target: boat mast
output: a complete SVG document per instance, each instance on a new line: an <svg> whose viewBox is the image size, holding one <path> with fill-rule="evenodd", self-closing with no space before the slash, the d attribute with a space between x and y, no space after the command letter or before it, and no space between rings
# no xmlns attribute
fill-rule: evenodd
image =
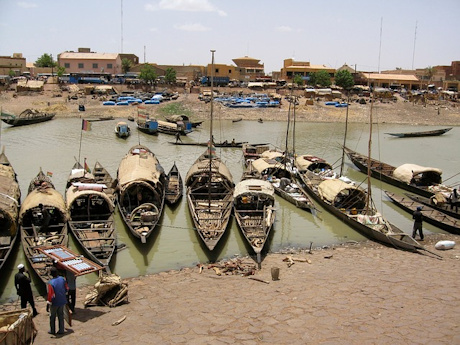
<svg viewBox="0 0 460 345"><path fill-rule="evenodd" d="M214 144L213 139L213 99L214 93L213 89L214 83L214 56L215 50L210 50L212 54L211 73L211 91L210 124L210 129L209 150L208 154L209 158L209 164L208 187L208 207L210 210L211 206L211 195L212 173L212 154L213 150L212 149Z"/></svg>
<svg viewBox="0 0 460 345"><path fill-rule="evenodd" d="M370 112L370 129L369 133L368 150L367 172L367 182L368 188L367 192L366 213L367 213L370 208L370 204L372 199L371 196L371 157L372 135L372 130L373 114L374 94L373 92L372 94Z"/></svg>
<svg viewBox="0 0 460 345"><path fill-rule="evenodd" d="M345 152L344 150L346 146L347 131L348 125L348 116L350 100L350 90L348 90L347 104L346 111L346 117L345 128L344 141L342 151L342 157L340 171L340 175L338 176L343 176L344 161L345 157Z"/></svg>

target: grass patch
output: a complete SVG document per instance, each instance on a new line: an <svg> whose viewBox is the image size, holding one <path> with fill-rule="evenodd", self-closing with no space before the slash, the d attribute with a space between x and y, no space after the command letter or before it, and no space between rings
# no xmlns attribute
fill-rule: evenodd
<svg viewBox="0 0 460 345"><path fill-rule="evenodd" d="M192 114L192 111L182 104L183 103L178 102L174 102L176 103L171 103L164 106L159 109L158 110L159 113L165 116L170 115L187 115L189 118Z"/></svg>

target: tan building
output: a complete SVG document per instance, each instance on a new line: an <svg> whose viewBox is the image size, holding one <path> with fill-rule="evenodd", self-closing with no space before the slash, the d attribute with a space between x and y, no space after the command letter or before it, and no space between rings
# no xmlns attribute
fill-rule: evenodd
<svg viewBox="0 0 460 345"><path fill-rule="evenodd" d="M310 62L296 61L292 59L285 59L283 64L283 68L281 69L280 74L281 79L283 79L287 81L291 81L295 75L299 75L307 79L310 75L312 73L320 71L325 71L330 74L331 78L333 78L336 71L334 68L331 68L324 65L311 65Z"/></svg>
<svg viewBox="0 0 460 345"><path fill-rule="evenodd" d="M392 88L399 88L403 87L409 90L416 89L420 88L420 80L414 75L397 74L377 73L371 73L361 72L360 75L362 81L364 85L375 87Z"/></svg>
<svg viewBox="0 0 460 345"><path fill-rule="evenodd" d="M254 81L265 76L264 68L264 64L261 64L259 59L252 58L247 56L238 58L232 59L240 73L240 79L232 78L241 81Z"/></svg>
<svg viewBox="0 0 460 345"><path fill-rule="evenodd" d="M24 72L28 72L26 64L26 59L22 55L22 53L14 53L13 56L0 56L0 75L9 75L11 70L15 76L20 76Z"/></svg>
<svg viewBox="0 0 460 345"><path fill-rule="evenodd" d="M58 55L58 65L65 68L65 73L101 73L118 74L122 73L121 55L117 53L99 53L91 52L89 48L79 48L78 52L68 51Z"/></svg>

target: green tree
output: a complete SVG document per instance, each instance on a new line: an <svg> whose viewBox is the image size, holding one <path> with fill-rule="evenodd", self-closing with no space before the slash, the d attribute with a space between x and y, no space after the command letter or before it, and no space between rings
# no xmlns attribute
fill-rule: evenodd
<svg viewBox="0 0 460 345"><path fill-rule="evenodd" d="M296 85L301 86L305 83L304 82L301 75L297 74L295 74L293 79L293 83L298 84Z"/></svg>
<svg viewBox="0 0 460 345"><path fill-rule="evenodd" d="M9 76L13 78L14 77L17 75L15 73L11 68L8 73Z"/></svg>
<svg viewBox="0 0 460 345"><path fill-rule="evenodd" d="M331 86L331 78L328 72L324 70L320 70L311 74L310 79L310 84L314 85L318 85L322 87L327 87Z"/></svg>
<svg viewBox="0 0 460 345"><path fill-rule="evenodd" d="M425 68L425 74L428 79L428 85L432 83L431 82L435 72L434 68L431 66L427 66L429 67Z"/></svg>
<svg viewBox="0 0 460 345"><path fill-rule="evenodd" d="M122 65L121 67L124 74L128 73L131 69L132 68L132 64L131 60L130 60L126 58L122 59Z"/></svg>
<svg viewBox="0 0 460 345"><path fill-rule="evenodd" d="M172 68L167 68L165 72L165 79L166 83L175 83L176 81L176 71Z"/></svg>
<svg viewBox="0 0 460 345"><path fill-rule="evenodd" d="M50 68L56 67L57 64L56 63L53 59L51 54L46 54L46 53L37 59L35 63L36 67L52 67Z"/></svg>
<svg viewBox="0 0 460 345"><path fill-rule="evenodd" d="M144 64L141 68L139 78L148 84L154 84L156 79L157 79L157 74L153 66L152 66L148 64Z"/></svg>
<svg viewBox="0 0 460 345"><path fill-rule="evenodd" d="M64 75L66 71L65 67L61 66L58 66L57 69L57 75L58 77L62 77L63 75L63 73Z"/></svg>
<svg viewBox="0 0 460 345"><path fill-rule="evenodd" d="M352 74L347 70L341 70L336 73L335 78L335 84L347 90L351 89L354 85L354 80Z"/></svg>

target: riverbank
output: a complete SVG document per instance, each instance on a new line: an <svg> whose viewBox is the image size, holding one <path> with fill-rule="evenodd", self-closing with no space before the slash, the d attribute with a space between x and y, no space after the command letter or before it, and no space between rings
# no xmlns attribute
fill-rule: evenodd
<svg viewBox="0 0 460 345"><path fill-rule="evenodd" d="M44 92L36 92L18 93L11 91L0 93L0 105L4 111L18 114L25 109L33 108L48 112L55 112L57 117L79 117L92 118L110 116L117 118L137 117L137 106L103 106L101 101L105 98L98 96L80 94L79 98L73 99L68 96L76 94L65 91L61 93L56 85L48 85ZM443 102L433 101L427 104L411 103L396 95L397 102L375 102L373 112L373 122L414 125L448 126L460 126L460 103L441 101ZM215 102L215 118L224 119L239 119L255 121L261 118L265 121L287 121L289 109L289 103L284 100L280 108L259 108L251 109L229 108ZM313 105L308 105L307 98L301 97L296 108L296 120L314 122L346 122L346 108L338 108L326 105L324 101L313 101ZM159 105L145 105L147 112L158 119L162 119L161 108L167 106L172 102L177 102L189 112L193 120L208 120L210 110L209 104L198 100L198 94L182 93L177 100L165 102ZM363 104L353 101L350 105L348 114L349 122L369 122L370 104ZM86 110L84 113L78 110L79 105L84 105Z"/></svg>
<svg viewBox="0 0 460 345"><path fill-rule="evenodd" d="M442 257L440 261L433 256L402 251L372 242L350 243L320 250L270 254L264 258L261 269L252 276L224 275L218 276L214 270L205 266L201 273L199 267L194 267L125 280L129 285L129 302L113 308L105 307L83 308L84 297L93 287L80 287L77 291L77 306L72 327L66 326L66 333L58 337L48 335L49 322L43 298L37 298L39 314L34 320L39 331L35 344L96 344L234 344L454 344L460 342L460 298L458 294L458 274L460 262L460 245L449 251L437 251L433 246L440 240L457 240L458 236L447 234L427 235L424 246ZM272 281L271 267L280 267L279 281ZM289 256L299 260L289 267L285 259ZM251 262L251 258L244 258L243 262Z"/></svg>

